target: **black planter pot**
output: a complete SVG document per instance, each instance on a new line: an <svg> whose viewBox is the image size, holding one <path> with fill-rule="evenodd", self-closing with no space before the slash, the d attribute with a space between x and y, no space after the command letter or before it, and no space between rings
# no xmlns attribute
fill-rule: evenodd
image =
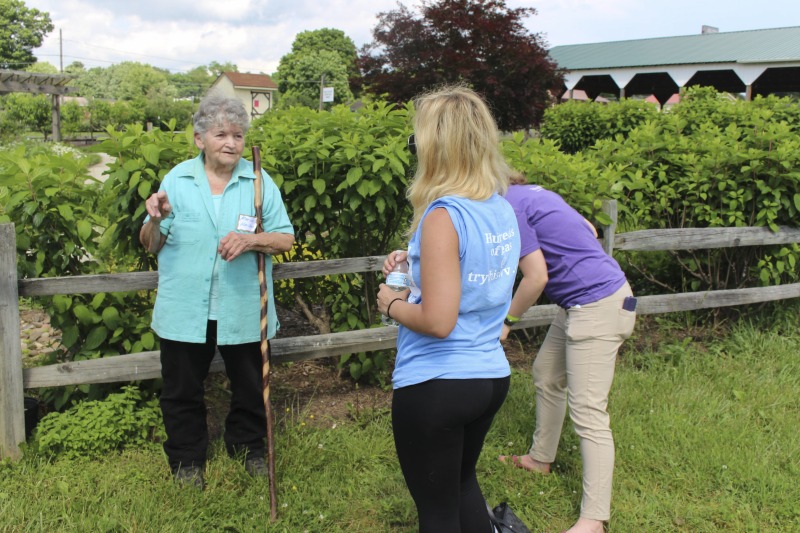
<svg viewBox="0 0 800 533"><path fill-rule="evenodd" d="M30 438L32 432L37 426L39 419L39 402L36 398L30 397L24 397L25 436L26 440Z"/></svg>

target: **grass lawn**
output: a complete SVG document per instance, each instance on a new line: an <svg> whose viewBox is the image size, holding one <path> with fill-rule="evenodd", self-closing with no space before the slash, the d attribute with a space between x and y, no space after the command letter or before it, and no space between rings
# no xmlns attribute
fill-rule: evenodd
<svg viewBox="0 0 800 533"><path fill-rule="evenodd" d="M664 339L653 351L627 348L620 361L610 403L617 453L611 531L627 532L800 531L800 398L800 331L796 315L768 332L741 323L711 342L694 342L660 329ZM170 480L164 456L157 445L97 459L48 461L31 456L18 463L0 462L0 531L160 532L215 531L240 532L415 532L416 515L395 458L389 413L382 409L365 409L349 419L306 424L313 411L286 413L276 433L278 506L278 521L270 525L267 481L250 479L239 464L226 457L219 442L215 443L207 474L208 487L204 492L176 487ZM526 451L534 424L532 383L526 368L514 371L510 394L489 435L479 466L482 489L491 504L508 501L534 532L557 532L571 525L577 517L581 490L580 463L576 437L567 421L553 475L535 475L497 462L497 455Z"/></svg>

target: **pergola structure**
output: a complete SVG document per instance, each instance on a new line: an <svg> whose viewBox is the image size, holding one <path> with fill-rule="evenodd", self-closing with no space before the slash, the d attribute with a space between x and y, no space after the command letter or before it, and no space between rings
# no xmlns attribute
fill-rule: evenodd
<svg viewBox="0 0 800 533"><path fill-rule="evenodd" d="M800 26L780 28L720 33L713 32L694 35L574 45L557 46L549 50L550 57L562 68L566 70L564 94L576 89L583 90L592 101L600 94L611 94L623 98L638 95L654 95L661 105L682 88L696 85L711 86L720 91L744 94L748 101L757 95L779 94L800 92Z"/></svg>
<svg viewBox="0 0 800 533"><path fill-rule="evenodd" d="M60 124L60 101L59 96L75 92L79 89L67 85L75 76L59 74L49 74L10 70L0 70L0 94L15 92L23 92L35 94L51 94L53 128L52 129L53 141L61 141Z"/></svg>

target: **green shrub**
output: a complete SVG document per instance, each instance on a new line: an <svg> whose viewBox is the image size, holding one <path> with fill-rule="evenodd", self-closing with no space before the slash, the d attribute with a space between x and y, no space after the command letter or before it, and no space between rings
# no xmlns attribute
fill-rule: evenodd
<svg viewBox="0 0 800 533"><path fill-rule="evenodd" d="M108 225L109 210L100 208L100 189L88 174L86 157L78 151L62 145L33 144L25 143L0 152L0 222L14 222L18 254L18 276L24 278L53 277L108 272L110 263L127 271L135 261L124 255L132 253L120 243L116 257L107 254L115 248L103 251L97 246L103 231ZM153 292L142 291L127 293L84 295L61 295L39 299L49 317L51 326L62 331L61 346L41 362L53 364L156 349L158 345L149 326L153 300ZM82 398L98 399L118 385L96 384L41 389L41 399L58 410ZM137 237L132 235L123 240L128 244Z"/></svg>
<svg viewBox="0 0 800 533"><path fill-rule="evenodd" d="M800 136L800 106L786 98L758 98L752 102L732 99L707 88L689 88L681 102L666 113L658 113L640 102L604 105L574 102L557 106L546 114L542 141L517 135L503 142L504 152L511 165L526 174L529 180L557 192L586 217L605 224L604 215L597 213L602 198L618 199L619 231L642 229L764 226L775 230L782 225L796 227L800 208ZM620 258L629 275L637 278L637 289L643 292L728 289L764 284L777 284L797 280L800 248L796 245L732 248L714 250L629 253ZM602 138L594 138L596 132L603 132ZM615 123L608 119L616 114Z"/></svg>
<svg viewBox="0 0 800 533"><path fill-rule="evenodd" d="M512 168L521 172L527 177L529 183L534 183L559 194L574 208L590 221L606 224L611 222L608 216L601 212L602 200L610 197L610 190L618 174L602 165L597 159L579 152L575 154L567 154L559 150L558 144L554 141L546 139L526 138L520 132L502 143L503 152ZM627 206L621 205L620 209L624 210Z"/></svg>
<svg viewBox="0 0 800 533"><path fill-rule="evenodd" d="M406 140L411 130L411 106L400 108L381 102L373 102L354 112L348 106L336 106L324 112L299 107L270 112L254 122L247 136L248 145L258 145L262 152L262 165L282 190L290 220L294 225L298 246L305 252L327 259L382 255L395 248L405 246L401 233L407 226L411 210L404 195L412 172L410 155L406 149ZM329 318L331 331L361 329L378 323L377 314L372 304L380 280L377 274L353 274L294 280L289 301L299 299L307 309L322 308L321 316ZM347 367L354 378L377 379L387 370L387 358L381 353L345 355L339 363Z"/></svg>
<svg viewBox="0 0 800 533"><path fill-rule="evenodd" d="M14 222L18 254L18 276L23 277L63 276L90 273L94 265L92 258L98 231L106 221L96 213L99 190L88 173L87 159L78 152L67 149L51 149L49 145L25 143L0 151L0 222Z"/></svg>
<svg viewBox="0 0 800 533"><path fill-rule="evenodd" d="M704 124L712 124L723 130L732 124L741 126L748 124L756 126L753 122L755 116L767 122L778 123L784 122L796 129L800 121L800 105L788 98L782 98L772 95L766 97L758 96L750 102L734 98L724 93L719 93L710 87L690 87L683 92L680 104L673 107L669 113L679 118L679 130L685 134L690 134Z"/></svg>
<svg viewBox="0 0 800 533"><path fill-rule="evenodd" d="M111 155L114 159L105 173L109 175L104 184L100 208L108 217L108 225L101 242L101 251L114 254L118 257L132 257L135 268L149 270L155 266L157 259L140 245L138 235L145 217L144 201L159 188L162 179L176 164L196 156L197 149L194 143L192 129L179 133L174 131L175 121L169 124L170 131L153 130L146 132L140 124L126 126L119 132L109 126L106 131L110 137L98 145L98 150Z"/></svg>
<svg viewBox="0 0 800 533"><path fill-rule="evenodd" d="M123 354L154 350L158 350L159 343L150 326L155 294L152 290L133 292L99 293L91 295L58 295L43 300L42 305L50 317L50 325L62 332L61 346L50 353L43 363L50 364L95 359ZM118 384L84 384L40 389L39 397L57 410L83 399L98 399L119 388ZM158 386L155 382L149 381L144 390L152 395Z"/></svg>
<svg viewBox="0 0 800 533"><path fill-rule="evenodd" d="M9 137L14 134L20 134L32 131L41 133L46 140L52 129L52 117L50 96L43 94L35 94L19 92L13 92L4 96L0 100L0 107L2 111L0 115L0 136Z"/></svg>
<svg viewBox="0 0 800 533"><path fill-rule="evenodd" d="M574 101L569 101L550 108L545 113L540 132L543 138L555 141L564 152L572 154L594 145L597 140L606 138L610 139L625 138L633 129L646 122L656 120L659 115L658 109L652 104L641 100L625 99L619 102L604 104Z"/></svg>
<svg viewBox="0 0 800 533"><path fill-rule="evenodd" d="M46 456L72 458L88 458L97 457L121 450L126 447L139 448L152 445L163 440L165 436L160 408L156 399L143 400L141 393L136 386L125 386L120 393L112 394L103 400L84 401L61 413L52 413L47 415L38 423L31 446L34 451Z"/></svg>
<svg viewBox="0 0 800 533"><path fill-rule="evenodd" d="M710 97L699 101L697 96L679 104L658 121L642 125L623 140L600 140L588 154L619 174L611 189L612 194L628 207L620 216L625 226L652 229L763 226L776 230L782 225L796 227L800 210L800 175L795 169L800 168L800 140L797 123L775 118L796 116L787 110L792 104L788 99L771 99L772 105L763 100L753 103ZM796 280L800 246L755 246L731 249L670 252L674 259L672 267L681 271L681 288L695 290L725 289ZM721 126L710 121L721 116Z"/></svg>

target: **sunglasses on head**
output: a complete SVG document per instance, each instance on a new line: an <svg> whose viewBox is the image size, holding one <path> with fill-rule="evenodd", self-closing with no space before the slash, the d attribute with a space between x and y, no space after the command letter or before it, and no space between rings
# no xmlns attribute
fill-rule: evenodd
<svg viewBox="0 0 800 533"><path fill-rule="evenodd" d="M408 137L407 143L407 147L409 151L412 155L416 155L417 149L416 151L415 136L416 135L412 134Z"/></svg>

